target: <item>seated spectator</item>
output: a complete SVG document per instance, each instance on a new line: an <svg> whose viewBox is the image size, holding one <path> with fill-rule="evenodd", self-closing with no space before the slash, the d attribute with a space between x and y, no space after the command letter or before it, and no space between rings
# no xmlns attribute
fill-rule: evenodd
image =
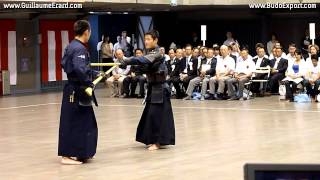
<svg viewBox="0 0 320 180"><path fill-rule="evenodd" d="M144 86L146 82L146 77L143 72L143 71L140 66L131 66L131 69L129 75L124 79L123 83L124 95L121 97L125 98L132 97L136 97L135 91L136 91L137 84L139 83L139 91L138 98L143 98L145 94L145 90ZM134 51L136 57L140 57L143 56L143 52L141 49L137 49ZM129 87L130 85L130 89Z"/></svg>
<svg viewBox="0 0 320 180"><path fill-rule="evenodd" d="M279 81L283 80L285 78L285 74L288 66L288 60L281 57L283 53L281 47L277 47L275 51L276 51L276 57L270 61L271 67L271 74L269 82L269 86L271 93L279 94L278 93L279 85Z"/></svg>
<svg viewBox="0 0 320 180"><path fill-rule="evenodd" d="M130 71L130 66L126 66L128 67L125 69L124 69L117 67L112 71L112 76L107 79L107 83L110 88L111 86L113 90L112 94L112 97L118 97L122 95L123 89L122 90L123 81L126 77ZM114 61L115 63L119 63L123 62L126 58L123 53L122 49L117 49L115 53L116 59L114 59Z"/></svg>
<svg viewBox="0 0 320 180"><path fill-rule="evenodd" d="M180 87L180 76L181 70L182 68L181 67L184 61L183 60L184 58L182 56L182 49L177 49L176 51L176 55L175 59L174 68L171 73L170 75L170 79L168 80L168 84L171 85L171 83L172 83L176 91L176 98L179 99L183 98L183 96L184 96Z"/></svg>
<svg viewBox="0 0 320 180"><path fill-rule="evenodd" d="M175 53L174 49L170 49L168 52L169 60L165 61L168 71L168 77L167 79L171 78L170 77L170 75L174 69L175 65Z"/></svg>
<svg viewBox="0 0 320 180"><path fill-rule="evenodd" d="M307 68L304 82L304 86L305 86L307 90L307 94L309 95L317 101L316 98L316 97L319 93L320 77L320 67L319 63L318 58L316 55L312 55L311 58L312 63L311 64L307 64Z"/></svg>
<svg viewBox="0 0 320 180"><path fill-rule="evenodd" d="M166 62L167 61L170 59L169 55L165 54L165 48L164 47L160 47L159 49L160 51L160 55L161 53L164 57Z"/></svg>
<svg viewBox="0 0 320 180"><path fill-rule="evenodd" d="M289 47L288 49L289 53L288 53L286 58L288 61L288 65L291 65L294 61L296 57L295 54L296 49L296 45L292 43L288 45L290 46ZM302 58L303 60L303 57Z"/></svg>
<svg viewBox="0 0 320 180"><path fill-rule="evenodd" d="M311 65L312 63L311 56L314 55L318 55L319 50L319 46L317 45L309 45L309 56L306 60L307 64ZM320 57L317 59L320 60Z"/></svg>
<svg viewBox="0 0 320 180"><path fill-rule="evenodd" d="M173 82L175 89L176 88L177 94L178 97L176 98L182 98L184 95L184 93L180 87L180 84L181 82L186 90L187 89L189 82L189 81L197 76L197 74L198 68L197 70L198 65L198 61L197 57L193 57L192 54L192 47L191 45L187 45L185 48L186 52L186 57L180 60L179 65L180 70L179 77L181 77L177 80ZM175 87L179 87L180 88L177 88Z"/></svg>
<svg viewBox="0 0 320 180"><path fill-rule="evenodd" d="M287 71L287 77L284 79L283 80L285 84L286 88L286 99L293 103L294 100L294 95L296 92L296 91L298 84L303 83L304 78L306 71L306 64L304 60L302 58L302 54L300 50L296 50L295 53L294 57L294 61L289 64Z"/></svg>
<svg viewBox="0 0 320 180"><path fill-rule="evenodd" d="M232 47L230 44L228 47L228 55L233 59L234 59L235 64L237 61L238 55L234 55L234 53L232 53Z"/></svg>
<svg viewBox="0 0 320 180"><path fill-rule="evenodd" d="M241 55L238 62L237 63L234 75L234 77L226 80L227 81L228 89L228 96L231 98L228 100L244 100L243 97L243 92L245 84L246 83L248 83L251 78L252 74L255 70L255 65L254 61L250 58L248 56L248 50L244 48L241 52L240 55ZM235 84L238 85L238 91L236 94L234 86Z"/></svg>
<svg viewBox="0 0 320 180"><path fill-rule="evenodd" d="M270 67L270 60L267 58L266 57L265 49L263 48L258 48L257 53L257 57L253 59L253 60L255 64L255 69L263 67ZM256 83L252 83L251 88L252 92L257 94L260 95L260 93L264 88L262 85L261 87L259 82L254 82ZM254 77L251 79L259 79L259 80L263 79L267 79L268 74L263 74L253 73Z"/></svg>
<svg viewBox="0 0 320 180"><path fill-rule="evenodd" d="M231 50L230 54L236 57L237 59L240 55L240 50L238 44L234 43L231 43L230 46L231 46Z"/></svg>
<svg viewBox="0 0 320 180"><path fill-rule="evenodd" d="M220 48L218 44L214 44L213 47L214 52L214 56L216 59L220 58Z"/></svg>
<svg viewBox="0 0 320 180"><path fill-rule="evenodd" d="M207 57L207 52L209 50L205 47L201 47L200 50L198 60L198 70L200 68L202 60Z"/></svg>
<svg viewBox="0 0 320 180"><path fill-rule="evenodd" d="M234 59L229 56L229 51L227 46L223 45L220 48L221 57L217 60L216 70L216 74L215 76L210 78L209 83L210 93L215 95L215 99L220 100L224 99L223 98L223 93L224 95L226 81L231 78L234 72L235 68L235 63ZM215 94L216 91L216 84L218 84L218 87L217 94Z"/></svg>
<svg viewBox="0 0 320 180"><path fill-rule="evenodd" d="M274 59L275 56L276 58L276 49L278 48L274 47L274 49L273 47L271 53L268 58L270 60Z"/></svg>
<svg viewBox="0 0 320 180"><path fill-rule="evenodd" d="M276 42L274 46L273 50L281 47L282 48L281 44L278 42ZM276 57L274 53L272 51L272 54L270 54L269 59L271 60L275 58ZM287 56L285 52L282 52L281 57L285 59L287 58Z"/></svg>
<svg viewBox="0 0 320 180"><path fill-rule="evenodd" d="M257 55L252 58L253 59L259 58L258 57L258 53L259 49L263 48L264 50L264 45L262 43L258 43L255 45L256 53ZM267 59L268 59L268 57L265 53L264 57Z"/></svg>
<svg viewBox="0 0 320 180"><path fill-rule="evenodd" d="M186 91L187 97L184 98L184 100L191 100L192 98L192 94L196 86L200 84L200 82L202 82L201 91L201 99L199 100L205 100L205 95L207 91L208 88L207 88L210 77L214 76L217 62L217 60L218 59L214 58L214 50L211 48L209 48L208 51L207 58L203 59L201 65L199 72L199 76L191 80ZM213 93L212 96L213 98Z"/></svg>

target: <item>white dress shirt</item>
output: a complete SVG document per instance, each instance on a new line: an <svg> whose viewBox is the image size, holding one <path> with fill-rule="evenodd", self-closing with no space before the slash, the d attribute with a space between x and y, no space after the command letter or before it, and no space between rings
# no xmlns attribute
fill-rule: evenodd
<svg viewBox="0 0 320 180"><path fill-rule="evenodd" d="M255 71L255 65L254 61L250 58L248 58L245 60L244 61L242 57L241 60L237 63L236 67L235 72L239 74L244 74L248 75Z"/></svg>
<svg viewBox="0 0 320 180"><path fill-rule="evenodd" d="M261 57L258 57L255 67L258 68L261 66L262 61L264 57L260 58Z"/></svg>
<svg viewBox="0 0 320 180"><path fill-rule="evenodd" d="M192 62L190 62L190 61L192 57L191 55L190 55L186 57L186 66L184 70L184 73L187 73L188 64L192 69Z"/></svg>
<svg viewBox="0 0 320 180"><path fill-rule="evenodd" d="M281 59L281 57L277 57L276 60L276 61L273 68L276 69L277 69L277 67Z"/></svg>
<svg viewBox="0 0 320 180"><path fill-rule="evenodd" d="M295 57L293 56L289 53L288 53L286 57L286 58L288 61L288 65L293 63L295 61Z"/></svg>
<svg viewBox="0 0 320 180"><path fill-rule="evenodd" d="M224 74L228 72L229 71L234 71L235 69L235 62L233 58L232 59L229 55L224 58L223 57L222 55L218 60L216 68L216 72L220 74Z"/></svg>
<svg viewBox="0 0 320 180"><path fill-rule="evenodd" d="M112 72L113 75L118 74L125 76L130 72L131 65L129 65L125 68L127 69L121 69L123 68L116 67ZM115 59L114 60L115 63L119 63L124 60ZM125 60L126 59L128 58L124 57L123 59Z"/></svg>

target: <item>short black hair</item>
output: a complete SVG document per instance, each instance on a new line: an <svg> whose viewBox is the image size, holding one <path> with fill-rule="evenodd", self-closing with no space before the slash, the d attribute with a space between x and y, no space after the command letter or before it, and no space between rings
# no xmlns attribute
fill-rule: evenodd
<svg viewBox="0 0 320 180"><path fill-rule="evenodd" d="M243 51L247 51L249 54L249 49L246 47L244 47L240 50Z"/></svg>
<svg viewBox="0 0 320 180"><path fill-rule="evenodd" d="M264 48L264 45L261 43L257 43L255 46L256 50L258 48Z"/></svg>
<svg viewBox="0 0 320 180"><path fill-rule="evenodd" d="M208 48L208 51L214 51L214 49L212 48Z"/></svg>
<svg viewBox="0 0 320 180"><path fill-rule="evenodd" d="M296 47L296 44L292 43L291 44L290 42L289 47Z"/></svg>
<svg viewBox="0 0 320 180"><path fill-rule="evenodd" d="M74 25L74 32L75 36L79 36L83 35L83 33L87 30L91 31L89 30L91 30L90 23L86 20L79 20L75 22Z"/></svg>
<svg viewBox="0 0 320 180"><path fill-rule="evenodd" d="M302 51L300 49L296 49L295 52L295 54L300 55L302 55Z"/></svg>
<svg viewBox="0 0 320 180"><path fill-rule="evenodd" d="M213 49L216 50L220 50L220 46L217 44L213 44Z"/></svg>
<svg viewBox="0 0 320 180"><path fill-rule="evenodd" d="M134 51L135 54L138 50L139 51L143 52L143 50L139 48L136 48Z"/></svg>
<svg viewBox="0 0 320 180"><path fill-rule="evenodd" d="M191 44L187 44L186 43L185 48L190 47L192 49L193 48Z"/></svg>
<svg viewBox="0 0 320 180"><path fill-rule="evenodd" d="M314 54L315 55L311 55L311 60L316 59L314 60L318 60L318 56Z"/></svg>
<svg viewBox="0 0 320 180"><path fill-rule="evenodd" d="M154 40L157 39L159 39L159 32L156 30L151 30L147 32L146 31L145 36L148 35L150 35Z"/></svg>

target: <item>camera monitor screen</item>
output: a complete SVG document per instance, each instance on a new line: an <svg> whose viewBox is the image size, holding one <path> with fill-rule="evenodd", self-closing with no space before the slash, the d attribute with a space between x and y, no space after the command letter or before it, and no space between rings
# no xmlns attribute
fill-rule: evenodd
<svg viewBox="0 0 320 180"><path fill-rule="evenodd" d="M244 172L245 180L320 180L320 164L246 164L244 167Z"/></svg>

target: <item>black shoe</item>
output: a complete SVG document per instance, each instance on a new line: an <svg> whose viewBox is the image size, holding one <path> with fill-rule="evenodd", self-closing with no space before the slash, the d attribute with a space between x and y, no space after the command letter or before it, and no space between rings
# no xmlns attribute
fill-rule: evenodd
<svg viewBox="0 0 320 180"><path fill-rule="evenodd" d="M223 100L223 98L221 94L217 94L215 98L217 100Z"/></svg>
<svg viewBox="0 0 320 180"><path fill-rule="evenodd" d="M209 96L204 99L209 100L215 100L216 99L214 95L212 94L209 95Z"/></svg>
<svg viewBox="0 0 320 180"><path fill-rule="evenodd" d="M236 96L232 96L232 97L228 99L230 101L235 100L239 100L240 98Z"/></svg>
<svg viewBox="0 0 320 180"><path fill-rule="evenodd" d="M136 98L138 96L136 94L132 94L131 93L130 98Z"/></svg>

